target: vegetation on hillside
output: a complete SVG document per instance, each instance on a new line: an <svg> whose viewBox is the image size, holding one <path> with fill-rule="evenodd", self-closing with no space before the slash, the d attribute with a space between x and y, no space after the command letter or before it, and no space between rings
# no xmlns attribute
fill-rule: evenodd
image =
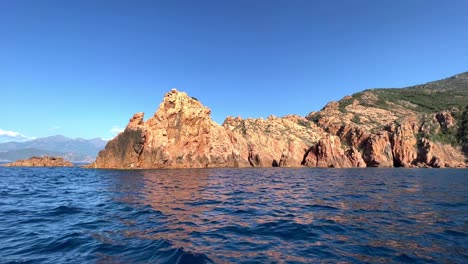
<svg viewBox="0 0 468 264"><path fill-rule="evenodd" d="M432 131L433 134L427 135L430 140L447 144L464 146L465 154L468 148L468 112L467 108L468 94L468 72L448 78L420 85L404 88L368 89L343 99L339 103L339 110L343 113L347 112L346 107L350 105L357 99L360 105L388 110L391 111L397 107L402 107L423 114L434 114L441 111L447 110L451 112L457 124L457 127L451 128L443 128L439 131ZM352 121L358 124L360 120L355 116Z"/></svg>
<svg viewBox="0 0 468 264"><path fill-rule="evenodd" d="M439 111L456 109L461 110L465 107L468 96L468 72L438 81L406 88L369 89L355 94L350 97L340 101L340 111L345 112L345 108L349 105L356 99L364 106L370 106L384 109L391 110L393 104L399 105L408 108L412 109L418 112L429 113L434 113ZM363 98L366 93L372 93L378 100L367 100Z"/></svg>

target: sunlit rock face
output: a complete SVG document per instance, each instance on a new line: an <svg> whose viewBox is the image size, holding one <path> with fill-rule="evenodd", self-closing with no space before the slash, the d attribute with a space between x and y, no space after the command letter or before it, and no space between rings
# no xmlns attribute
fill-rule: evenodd
<svg viewBox="0 0 468 264"><path fill-rule="evenodd" d="M101 168L195 168L218 167L270 167L274 166L291 167L300 167L303 160L305 152L326 133L310 121L300 116L292 115L281 118L271 116L266 119L247 119L228 117L222 126L213 121L210 116L211 110L204 106L196 99L189 96L185 93L172 89L164 98L154 116L145 121L143 113L137 113L130 120L125 130L115 138L109 142L104 150L99 153L95 163L90 167Z"/></svg>
<svg viewBox="0 0 468 264"><path fill-rule="evenodd" d="M115 138L109 142L105 149L99 153L94 166L98 168L194 168L217 167L237 167L248 166L247 157L241 157L233 144L233 135L223 127L211 120L210 109L204 106L196 99L189 96L185 93L174 89L167 93L155 114L145 122L143 118L143 113L138 113L133 116L125 130Z"/></svg>
<svg viewBox="0 0 468 264"><path fill-rule="evenodd" d="M338 136L343 144L353 150L353 157L361 156L368 167L467 167L468 148L462 149L462 146L468 146L468 77L468 73L464 73L446 79L406 88L396 89L371 89L344 97L340 100L328 103L322 110L311 113L305 117L330 134Z"/></svg>
<svg viewBox="0 0 468 264"><path fill-rule="evenodd" d="M221 126L211 119L211 111L195 98L174 89L167 93L155 114L145 121L143 113L136 113L130 120L125 130L107 144L90 167L99 168L195 168L218 167L329 167L341 168L358 167L467 167L466 155L461 146L467 142L458 142L468 135L468 121L461 120L460 116L468 120L468 110L461 111L468 108L460 104L466 104L468 80L454 77L420 86L401 89L385 89L367 90L328 104L321 110L303 117L296 115L288 115L284 117L253 118L227 117ZM430 100L435 92L440 96L447 96L434 107ZM452 100L451 93L457 94Z"/></svg>
<svg viewBox="0 0 468 264"><path fill-rule="evenodd" d="M352 150L354 157L361 157L368 167L453 167L458 168L467 166L467 162L461 147L448 142L444 142L445 137L450 137L449 130L454 134L459 133L461 126L453 117L450 111L443 111L430 114L396 108L395 112L387 110L378 112L380 116L376 119L371 115L361 111L362 106L355 102L347 106L343 113L338 110L343 101L328 104L325 108L318 112L311 113L307 117L325 131L338 137L342 143L349 147L348 152ZM336 167L346 166L347 162L342 162L339 157L343 157L341 152L332 154L334 161L322 163L323 166L332 164ZM309 152L304 164L314 166L313 157L313 152ZM353 164L353 168L362 163L356 160ZM370 107L367 111L376 112L374 108ZM325 159L331 160L326 155Z"/></svg>
<svg viewBox="0 0 468 264"><path fill-rule="evenodd" d="M362 167L366 167L365 163L361 156L355 148L351 148L345 151L342 147L339 137L331 135L320 139L318 143L310 148L306 153L303 160L302 165L310 167L324 167L339 168Z"/></svg>

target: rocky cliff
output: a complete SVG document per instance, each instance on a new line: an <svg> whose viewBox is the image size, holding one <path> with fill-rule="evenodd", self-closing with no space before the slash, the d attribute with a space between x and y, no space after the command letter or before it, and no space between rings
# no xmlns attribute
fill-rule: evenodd
<svg viewBox="0 0 468 264"><path fill-rule="evenodd" d="M99 153L94 166L98 168L185 168L222 167L237 167L248 166L247 156L242 156L237 148L235 135L210 119L210 109L204 106L196 99L189 96L185 93L174 89L166 94L156 113L145 122L143 113L138 113L133 116L125 130L115 138L109 142L104 150Z"/></svg>
<svg viewBox="0 0 468 264"><path fill-rule="evenodd" d="M321 111L310 113L306 118L312 121L329 133L338 137L346 146L358 149L367 166L380 167L467 167L467 150L462 148L466 143L466 129L468 105L468 73L464 73L443 80L401 89L371 89L346 97L339 101L327 104Z"/></svg>
<svg viewBox="0 0 468 264"><path fill-rule="evenodd" d="M29 159L19 160L12 163L5 164L4 166L13 167L65 167L69 167L74 166L73 164L67 161L66 161L61 157L45 156L41 157L37 156L34 156Z"/></svg>
<svg viewBox="0 0 468 264"><path fill-rule="evenodd" d="M301 166L318 167L466 167L466 140L468 132L467 126L468 72L440 81L403 89L381 89L367 90L328 104L320 111L311 113L305 117L290 115L284 117L252 118L228 117L221 126L210 118L211 111L196 99L174 89L167 93L155 114L145 122L143 113L137 113L131 118L125 131L109 142L90 167L99 168L195 168L218 167L297 167Z"/></svg>

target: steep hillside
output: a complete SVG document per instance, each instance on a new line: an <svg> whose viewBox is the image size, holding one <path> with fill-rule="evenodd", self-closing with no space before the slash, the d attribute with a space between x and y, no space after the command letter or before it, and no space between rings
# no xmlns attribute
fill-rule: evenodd
<svg viewBox="0 0 468 264"><path fill-rule="evenodd" d="M421 166L425 164L429 166L444 166L450 163L463 164L462 146L467 144L465 128L463 121L466 116L464 111L468 105L468 73L464 73L446 79L406 88L394 89L371 89L348 96L337 102L328 103L321 111L311 113L306 117L328 132L338 136L346 144L360 149L368 165L377 166ZM376 135L383 137L388 137L389 149L393 149L385 154L369 150L373 138L375 141ZM430 148L431 156L435 150L438 154L429 158L435 160L428 162L426 155ZM404 138L397 140L392 138L399 133L405 134ZM385 161L379 162L375 161L375 154ZM404 148L405 154L400 153L394 148ZM466 147L463 152L466 156ZM366 148L370 152L366 154Z"/></svg>
<svg viewBox="0 0 468 264"><path fill-rule="evenodd" d="M423 113L433 113L454 108L459 109L463 109L467 103L466 99L468 94L468 72L448 78L421 85L397 89L393 88L379 89L370 89L356 94L340 102L340 109L346 111L346 107L353 103L353 99L357 99L365 106L374 107L394 111L393 108L401 108Z"/></svg>

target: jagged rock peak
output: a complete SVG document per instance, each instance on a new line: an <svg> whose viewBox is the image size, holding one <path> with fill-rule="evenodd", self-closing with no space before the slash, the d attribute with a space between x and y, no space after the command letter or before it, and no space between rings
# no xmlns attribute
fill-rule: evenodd
<svg viewBox="0 0 468 264"><path fill-rule="evenodd" d="M138 128L140 126L144 125L144 113L142 112L137 112L139 113L135 113L131 119L130 117L129 123L127 127L130 128Z"/></svg>
<svg viewBox="0 0 468 264"><path fill-rule="evenodd" d="M189 96L187 93L179 91L174 88L167 93L165 95L163 100L155 114L162 113L173 114L178 112L190 110L194 113L198 113L199 114L203 113L209 115L211 112L211 110L205 106L200 102L199 102L197 98Z"/></svg>

